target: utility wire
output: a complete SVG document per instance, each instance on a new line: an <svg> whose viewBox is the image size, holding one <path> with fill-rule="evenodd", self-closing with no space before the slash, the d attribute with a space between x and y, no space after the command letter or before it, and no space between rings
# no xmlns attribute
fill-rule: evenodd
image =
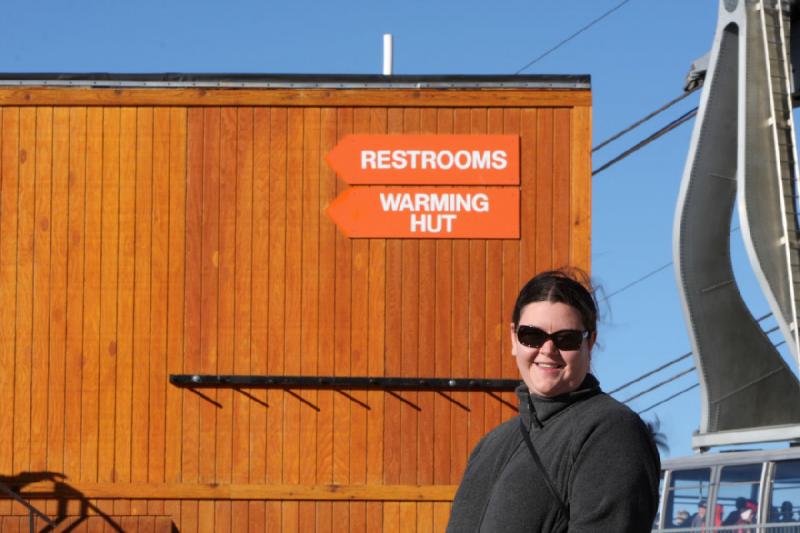
<svg viewBox="0 0 800 533"><path fill-rule="evenodd" d="M635 145L596 169L592 170L592 176L594 176L637 151L645 146L655 140L693 118L697 113L697 106L671 122Z"/></svg>
<svg viewBox="0 0 800 533"><path fill-rule="evenodd" d="M686 375L695 370L695 366L691 367L670 377L622 401L621 403L627 404L634 400L639 398ZM771 333L777 330L777 325L769 330L764 331L765 335ZM777 349L784 341L775 345L774 345Z"/></svg>
<svg viewBox="0 0 800 533"><path fill-rule="evenodd" d="M631 288L639 283L644 281L649 278L672 265L673 265L673 261L671 261L649 272L637 279L632 281L624 286L604 296L598 300L598 303L602 303L607 301L611 298ZM739 230L739 226L736 226L731 229L731 234ZM763 317L757 321L763 320Z"/></svg>
<svg viewBox="0 0 800 533"><path fill-rule="evenodd" d="M616 290L604 296L598 303L604 302L616 295L651 277L661 271L671 266L674 263L669 262L635 280Z"/></svg>
<svg viewBox="0 0 800 533"><path fill-rule="evenodd" d="M627 404L634 400L639 398L690 373L697 368L693 365L692 367L678 373L622 401L621 403ZM674 395L638 413L640 414L643 412L651 409L657 405L663 404L677 396L678 395ZM774 327L764 331L765 335L771 333L779 329L778 326L774 326ZM678 394L688 391L697 386L697 384L682 391ZM786 341L783 341L773 346L777 348ZM678 359L682 359L691 354L691 351L689 354L685 354ZM678 361L674 361L663 366L668 366ZM771 314L769 314L761 318L765 318ZM619 388L614 390L620 390Z"/></svg>
<svg viewBox="0 0 800 533"><path fill-rule="evenodd" d="M670 107L686 98L695 91L698 89L696 88L686 92L642 118L632 124L626 128L613 135L592 148L592 152L598 151L605 146L641 125L656 116Z"/></svg>
<svg viewBox="0 0 800 533"><path fill-rule="evenodd" d="M638 412L640 415L661 405L699 386L699 382L684 389ZM773 345L777 348L786 343L785 339ZM649 390L641 393L627 400L623 403L627 402L650 391ZM765 331L767 334L775 331L779 328L776 326ZM675 379L689 372L687 371L673 377ZM761 318L765 318L771 315L770 313ZM674 379L672 379L666 381L669 382ZM693 366L689 371L694 369Z"/></svg>
<svg viewBox="0 0 800 533"><path fill-rule="evenodd" d="M674 375L674 376L654 385L648 389L632 396L621 403L627 403L654 390L668 383L670 383L694 370L695 366L689 369ZM638 415L664 404L686 392L688 392L701 384L696 383L695 384L654 404L649 407L638 412ZM763 332L769 334L778 330L778 326L773 327ZM787 342L785 339L774 345L776 349ZM768 313L760 318L758 322L772 315L772 313ZM691 355L690 351L687 355ZM682 358L686 356L681 356Z"/></svg>
<svg viewBox="0 0 800 533"><path fill-rule="evenodd" d="M608 394L613 394L641 381L652 375L657 373L691 356L693 352L688 352L646 373L608 392Z"/></svg>
<svg viewBox="0 0 800 533"><path fill-rule="evenodd" d="M693 352L687 352L650 371L647 372L632 380L627 382L608 392L608 394L613 394L622 390L645 379L658 372L691 356ZM773 315L769 312L756 319L759 323ZM776 327L764 332L769 334L777 329ZM782 343L778 343L777 347Z"/></svg>
<svg viewBox="0 0 800 533"><path fill-rule="evenodd" d="M623 1L590 22L575 32L530 61L514 73L516 76L525 70L556 50L594 25L614 12L630 1L631 0L623 0Z"/></svg>
<svg viewBox="0 0 800 533"><path fill-rule="evenodd" d="M699 382L695 384L690 386L650 406L636 413L640 415L661 405L699 386Z"/></svg>
<svg viewBox="0 0 800 533"><path fill-rule="evenodd" d="M671 382L676 380L685 375L686 375L695 370L696 366L693 366L660 382L647 389L636 394L621 402L626 404Z"/></svg>

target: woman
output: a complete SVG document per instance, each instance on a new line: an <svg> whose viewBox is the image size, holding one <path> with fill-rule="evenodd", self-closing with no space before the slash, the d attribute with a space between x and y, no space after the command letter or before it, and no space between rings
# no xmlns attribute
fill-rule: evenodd
<svg viewBox="0 0 800 533"><path fill-rule="evenodd" d="M533 532L558 531L581 532L650 532L657 508L660 463L657 450L648 431L637 414L602 392L596 378L590 372L591 352L596 340L597 305L590 291L578 280L579 272L562 270L541 273L528 282L519 294L513 311L511 329L512 352L524 383L517 389L519 416L500 425L483 438L471 453L466 471L453 504L447 532Z"/></svg>

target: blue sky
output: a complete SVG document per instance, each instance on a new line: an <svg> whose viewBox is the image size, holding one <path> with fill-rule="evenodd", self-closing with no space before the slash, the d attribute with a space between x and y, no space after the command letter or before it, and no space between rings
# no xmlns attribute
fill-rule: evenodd
<svg viewBox="0 0 800 533"><path fill-rule="evenodd" d="M295 73L380 73L382 33L395 35L395 74L509 74L616 4L620 0L458 1L385 1L281 2L184 0L123 2L116 0L24 1L6 0L0 27L0 72L226 72ZM716 0L631 0L607 18L525 71L529 74L591 74L594 100L594 140L595 144L679 95L691 62L710 49L716 24ZM693 122L688 123L596 177L593 183L593 274L607 294L670 262L673 215ZM690 350L671 266L606 301L594 369L608 390ZM649 420L658 415L673 456L690 454L690 435L699 423L699 393L695 390L644 415ZM595 154L595 167L697 104L696 93L658 119ZM739 281L757 316L767 312L734 234ZM697 381L693 373L630 404L638 411ZM643 384L618 394L622 400L651 384L692 365L685 361Z"/></svg>

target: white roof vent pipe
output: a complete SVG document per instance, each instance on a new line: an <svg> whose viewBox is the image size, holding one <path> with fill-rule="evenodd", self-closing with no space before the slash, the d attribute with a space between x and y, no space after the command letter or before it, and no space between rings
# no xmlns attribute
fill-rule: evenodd
<svg viewBox="0 0 800 533"><path fill-rule="evenodd" d="M392 34L383 34L383 75L388 76L392 75L393 67L393 38Z"/></svg>

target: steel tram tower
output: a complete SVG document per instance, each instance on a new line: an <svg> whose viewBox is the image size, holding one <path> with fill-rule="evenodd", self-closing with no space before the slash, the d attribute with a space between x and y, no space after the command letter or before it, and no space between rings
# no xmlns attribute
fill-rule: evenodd
<svg viewBox="0 0 800 533"><path fill-rule="evenodd" d="M717 28L681 186L675 220L673 250L676 274L701 386L702 408L699 432L693 436L692 447L703 450L713 446L795 439L800 438L800 383L743 301L733 274L729 245L734 202L738 202L739 221L749 260L794 359L800 364L800 228L797 215L798 171L795 130L792 118L793 86L790 49L800 48L800 31L792 35L789 27L800 10L787 0L720 0Z"/></svg>

